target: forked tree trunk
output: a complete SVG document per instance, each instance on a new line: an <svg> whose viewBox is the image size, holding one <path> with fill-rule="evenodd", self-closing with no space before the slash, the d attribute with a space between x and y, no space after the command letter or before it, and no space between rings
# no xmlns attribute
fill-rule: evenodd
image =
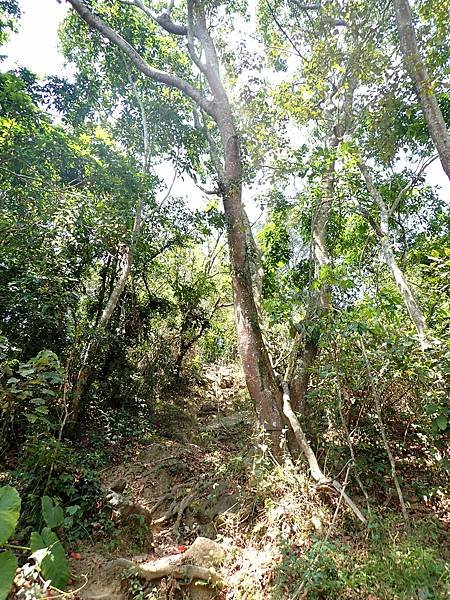
<svg viewBox="0 0 450 600"><path fill-rule="evenodd" d="M434 92L433 83L419 51L416 35L412 21L412 14L408 0L394 0L395 12L400 45L407 70L414 84L428 127L429 132L439 156L444 171L450 180L450 136Z"/></svg>
<svg viewBox="0 0 450 600"><path fill-rule="evenodd" d="M239 350L247 385L261 423L270 435L272 442L272 451L277 457L281 457L280 444L283 425L282 406L282 392L271 364L263 339L253 293L249 251L246 241L246 225L242 197L242 164L238 136L227 94L221 81L219 65L215 47L206 26L206 20L202 3L191 0L187 1L188 23L186 27L172 22L168 13L157 17L138 0L134 1L136 8L142 10L168 32L175 35L186 36L189 55L209 84L212 100L206 97L201 90L177 76L154 68L142 58L132 45L97 15L81 0L67 0L90 27L96 30L125 53L135 66L145 75L158 82L178 89L192 100L217 123L222 143L224 161L221 185L229 246ZM196 42L201 45L205 62L197 55Z"/></svg>

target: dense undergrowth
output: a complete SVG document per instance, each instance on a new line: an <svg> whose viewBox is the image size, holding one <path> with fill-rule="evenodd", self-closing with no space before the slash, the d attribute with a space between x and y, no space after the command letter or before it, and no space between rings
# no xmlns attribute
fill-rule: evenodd
<svg viewBox="0 0 450 600"><path fill-rule="evenodd" d="M398 446L403 491L410 511L411 527L407 528L402 520L393 488L387 484L388 464L381 451L355 444L356 452L365 451L363 464L342 463L354 499L364 505L364 498L352 474L358 467L369 497L367 527L357 522L336 494L312 485L302 461L294 465L288 455L284 464L276 467L261 433L255 438L248 420L238 418L227 425L226 418L251 414L251 407L237 375L228 376L225 391L216 383L224 367L210 367L205 378L198 374L171 395L172 410L116 409L93 421L81 436L74 434L57 444L51 437L37 436L16 459L10 454L1 480L20 489L24 509L13 543L26 545L31 529L41 526L40 499L46 493L64 508L64 525L60 534L73 566L72 590L84 586L83 572L91 582L107 584L109 579L95 573L99 559L150 554L156 550L163 553L180 544L188 547L199 534L218 539L228 553L220 572L226 584L216 597L254 600L294 598L444 599L448 591L449 576L445 526L446 514L444 486L433 471L434 487L428 487L428 471L405 467L416 459L414 449ZM151 536L142 516L123 522L113 519L106 493L119 477L126 495L148 506L164 491L159 482L169 478L168 488L197 479L212 483L188 504L176 532L170 528L162 533L157 527ZM133 600L171 598L166 585L150 585L127 573L113 593ZM226 514L206 517L208 505L224 498L232 497L236 506ZM173 598L188 598L190 591L182 585L172 589ZM391 437L399 422L387 420ZM226 425L211 427L218 415ZM156 495L144 495L154 487ZM333 451L342 452L338 443Z"/></svg>

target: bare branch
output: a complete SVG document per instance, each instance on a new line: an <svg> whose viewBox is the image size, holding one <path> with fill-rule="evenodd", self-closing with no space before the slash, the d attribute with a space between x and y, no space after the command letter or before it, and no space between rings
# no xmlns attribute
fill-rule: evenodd
<svg viewBox="0 0 450 600"><path fill-rule="evenodd" d="M420 165L419 166L411 180L408 183L399 193L390 207L388 212L390 217L394 213L398 206L401 200L406 193L408 191L415 185L420 178L423 173L430 164L436 160L440 156L437 154L435 154Z"/></svg>
<svg viewBox="0 0 450 600"><path fill-rule="evenodd" d="M168 2L167 10L159 15L155 13L141 0L119 0L121 1L135 6L141 10L150 18L156 22L165 30L169 33L176 35L183 36L187 36L187 27L184 25L175 23L171 20L170 15L174 2Z"/></svg>
<svg viewBox="0 0 450 600"><path fill-rule="evenodd" d="M187 26L188 48L189 54L191 58L194 63L203 74L207 75L207 65L202 62L195 49L194 40L194 19L193 10L194 0L188 0L187 9Z"/></svg>
<svg viewBox="0 0 450 600"><path fill-rule="evenodd" d="M171 74L152 67L142 57L133 46L118 33L111 28L102 18L95 14L80 0L67 0L86 23L124 52L141 72L155 81L178 89L193 100L208 114L215 119L216 113L213 103L203 96L199 90L175 74Z"/></svg>
<svg viewBox="0 0 450 600"><path fill-rule="evenodd" d="M387 213L388 209L379 191L375 185L371 176L364 162L360 158L358 161L358 166L365 181L367 187L370 194L377 204L381 210Z"/></svg>

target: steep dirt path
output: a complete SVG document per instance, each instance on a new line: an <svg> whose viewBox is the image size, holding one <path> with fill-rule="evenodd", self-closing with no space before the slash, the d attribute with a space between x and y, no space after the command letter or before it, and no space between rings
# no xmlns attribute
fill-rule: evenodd
<svg viewBox="0 0 450 600"><path fill-rule="evenodd" d="M108 566L114 558L125 558L139 564L183 552L200 536L215 540L226 522L244 518L252 503L240 480L239 466L251 459L247 444L254 423L240 373L224 367L218 368L211 367L204 373L204 381L188 399L188 414L194 414L195 418L166 423L169 437L159 437L152 445L137 447L131 460L110 467L102 473L102 485L115 506L111 508L111 534L95 543L82 544L72 561L75 589L87 576L87 583L77 596L82 600L123 599L133 597L129 591L140 584L132 578L124 583L119 574L110 574ZM166 577L154 598L214 597L221 592L190 586L184 587ZM172 586L172 592L162 588Z"/></svg>

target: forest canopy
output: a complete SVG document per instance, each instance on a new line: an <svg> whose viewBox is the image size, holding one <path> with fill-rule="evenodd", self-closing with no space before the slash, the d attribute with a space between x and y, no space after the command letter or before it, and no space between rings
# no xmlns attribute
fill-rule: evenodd
<svg viewBox="0 0 450 600"><path fill-rule="evenodd" d="M198 598L200 581L206 598L325 598L410 599L445 598L450 586L445 533L449 523L448 469L450 342L450 10L438 0L327 0L310 3L294 0L65 0L67 14L59 29L60 50L70 70L40 77L24 65L0 73L0 598ZM0 44L6 44L20 27L23 7L18 0L0 0Z"/></svg>

